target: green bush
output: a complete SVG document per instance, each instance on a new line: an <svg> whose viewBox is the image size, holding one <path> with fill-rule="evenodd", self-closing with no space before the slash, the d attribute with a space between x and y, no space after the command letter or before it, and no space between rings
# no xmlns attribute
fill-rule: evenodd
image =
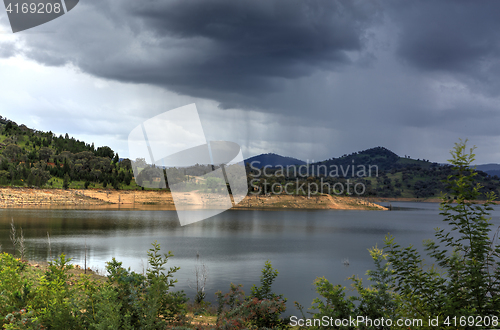
<svg viewBox="0 0 500 330"><path fill-rule="evenodd" d="M425 242L425 248L431 258L435 260L435 264L425 267L423 259L414 247L401 248L390 236L386 240L386 248L394 273L397 291L403 298L400 308L405 315L416 315L421 318L432 316L440 316L442 322L446 317L491 316L496 315L500 309L500 271L499 267L500 249L489 236L491 232L491 222L487 212L492 210L491 205L496 196L492 193L487 195L487 201L483 204L475 204L480 194L481 185L475 182L476 172L470 167L474 160L473 147L466 153L466 141L455 144L451 161L457 174L449 176L446 181L452 193L449 197L444 194L440 212L448 226L448 230L436 228L436 241L429 240Z"/></svg>
<svg viewBox="0 0 500 330"><path fill-rule="evenodd" d="M121 302L119 310L120 315L123 315L123 326L126 328L131 327L135 329L163 329L169 324L182 324L185 322L186 306L187 299L183 291L177 292L169 292L170 288L174 287L176 280L172 279L173 275L179 268L174 266L164 273L168 258L173 256L170 252L162 257L159 253L161 246L154 241L153 248L148 251L149 260L148 258L149 267L146 276L134 272L121 267L122 263L118 262L114 259L108 263L107 270L110 275L108 276L109 282L114 288L117 300Z"/></svg>
<svg viewBox="0 0 500 330"><path fill-rule="evenodd" d="M217 319L217 329L288 329L288 319L282 319L281 315L286 309L286 299L281 295L277 295L271 291L271 286L278 274L277 270L273 269L270 262L266 261L260 280L262 286L258 287L254 285L251 289L251 295L245 297L240 285L231 284L229 293L223 295L220 291L216 293L218 302Z"/></svg>
<svg viewBox="0 0 500 330"><path fill-rule="evenodd" d="M72 277L67 271L73 268L69 263L71 259L67 259L63 253L59 258L49 264L48 270L38 278L33 298L28 306L28 310L33 311L42 324L48 328L60 329L64 328L79 329L78 316L80 313L77 307L77 301L78 297L76 289L71 284Z"/></svg>
<svg viewBox="0 0 500 330"><path fill-rule="evenodd" d="M146 275L138 274L124 268L114 259L106 265L109 275L106 281L91 279L89 275L72 275L69 271L73 267L63 253L56 261L50 262L46 273L30 267L25 263L5 253L0 255L0 325L7 329L165 329L184 325L186 321L186 298L184 292L171 292L177 280L172 279L174 274L179 268L173 267L166 271L164 266L172 255L171 253L160 255L160 245L155 242L148 253L149 266Z"/></svg>
<svg viewBox="0 0 500 330"><path fill-rule="evenodd" d="M21 310L26 307L28 303L33 296L32 290L33 286L32 282L28 278L27 273L29 269L25 262L21 261L6 253L2 253L0 256L0 316L5 316L0 319L0 326L4 326L4 325L12 322L20 316ZM11 315L8 319L4 318Z"/></svg>
<svg viewBox="0 0 500 330"><path fill-rule="evenodd" d="M323 298L315 298L311 309L315 311L312 318L321 319L326 316L330 319L356 319L359 315L373 320L383 318L381 317L395 319L398 296L394 293L394 280L388 263L386 262L388 255L382 252L384 251L375 247L369 250L371 256L375 264L375 270L370 270L367 272L368 278L373 284L365 288L361 279L352 275L349 279L353 282L352 285L357 294L352 296L346 297L346 288L340 285L333 285L325 278L319 278L314 282L317 293ZM359 326L333 327L333 329L372 329L361 324ZM317 326L313 326L309 329L330 329L330 327ZM395 327L385 327L381 326L376 329L389 329ZM301 311L301 306L296 304ZM303 315L304 320L307 317Z"/></svg>
<svg viewBox="0 0 500 330"><path fill-rule="evenodd" d="M79 306L79 311L81 311L80 321L81 325L84 329L126 329L129 324L124 320L124 315L120 314L122 303L118 298L118 294L113 286L99 281L91 280L89 275L83 275L77 283L78 290L83 297Z"/></svg>

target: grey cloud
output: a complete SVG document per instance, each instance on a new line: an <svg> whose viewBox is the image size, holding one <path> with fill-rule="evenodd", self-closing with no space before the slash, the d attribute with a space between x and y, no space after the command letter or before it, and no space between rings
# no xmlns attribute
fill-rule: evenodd
<svg viewBox="0 0 500 330"><path fill-rule="evenodd" d="M454 75L474 89L479 82L484 92L498 93L498 88L500 81L498 77L500 49L500 36L498 32L500 28L500 2L494 1L477 2L469 1L443 0L439 1L394 2L394 7L388 11L398 27L399 33L397 52L403 60L420 70L448 72ZM488 84L495 83L495 88L490 90Z"/></svg>
<svg viewBox="0 0 500 330"><path fill-rule="evenodd" d="M420 71L449 71L477 92L494 94L500 90L500 65L497 60L500 53L498 33L500 6L497 2L437 1L404 2L396 1L308 1L292 0L272 1L174 0L170 1L90 0L81 3L68 15L49 23L57 33L51 34L24 35L27 47L22 53L42 63L55 66L71 63L85 72L101 77L126 82L158 85L181 94L217 100L222 108L258 109L271 112L278 102L272 97L286 88L290 82L322 72L341 71L349 67L371 67L377 60L375 53L367 48L367 43L381 37L369 29L381 24L383 16L389 17L395 24L399 37L395 44L397 55ZM351 55L356 52L358 59L353 61Z"/></svg>
<svg viewBox="0 0 500 330"><path fill-rule="evenodd" d="M8 58L14 56L16 53L16 44L13 42L1 42L0 45L0 58Z"/></svg>
<svg viewBox="0 0 500 330"><path fill-rule="evenodd" d="M138 17L160 37L166 34L180 38L204 38L214 43L217 50L208 54L208 63L211 72L239 74L250 73L250 75L282 77L286 78L304 75L308 70L301 69L303 65L329 65L336 62L348 62L342 51L351 50L360 50L362 45L360 39L364 25L371 20L370 14L358 1L358 7L349 1L329 2L277 1L273 2L263 1L199 1L189 2L176 0L171 2L133 2L130 13Z"/></svg>
<svg viewBox="0 0 500 330"><path fill-rule="evenodd" d="M378 19L378 7L373 3L362 1L337 1L333 2L288 0L278 1L223 1L219 0L171 1L140 1L122 0L118 2L89 1L81 4L65 17L65 21L58 20L58 34L34 37L26 35L30 49L28 56L46 65L60 65L71 63L94 75L126 82L159 85L183 94L214 99L223 103L222 107L232 107L241 103L237 96L268 94L281 89L280 79L288 80L307 76L318 70L331 70L352 63L345 52L362 52L364 48L363 37L367 29Z"/></svg>
<svg viewBox="0 0 500 330"><path fill-rule="evenodd" d="M403 112L395 113L393 118L388 122L394 127L404 127L422 129L432 129L438 131L454 132L458 135L462 134L465 136L498 135L498 124L500 121L500 112L496 109L492 107L479 106L470 104L464 105L440 110L430 108L412 107Z"/></svg>
<svg viewBox="0 0 500 330"><path fill-rule="evenodd" d="M49 34L19 34L26 47L20 51L28 57L46 65L59 66L70 63L80 70L95 76L127 83L155 85L179 94L214 100L224 109L241 109L252 116L252 110L268 116L261 121L245 120L248 145L262 134L262 144L253 149L264 151L266 146L287 145L291 150L305 141L312 154L322 148L326 158L340 154L382 145L403 153L420 147L424 158L426 147L446 152L457 137L498 136L497 94L500 90L499 4L495 2L447 1L369 1L235 0L147 1L125 0L84 0L68 14L47 24L47 28L57 32ZM310 148L317 140L321 147Z"/></svg>

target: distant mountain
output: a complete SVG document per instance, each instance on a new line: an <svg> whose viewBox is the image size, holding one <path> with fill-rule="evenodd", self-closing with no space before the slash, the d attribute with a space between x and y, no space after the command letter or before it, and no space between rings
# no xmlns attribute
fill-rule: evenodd
<svg viewBox="0 0 500 330"><path fill-rule="evenodd" d="M427 160L413 159L409 158L409 156L401 157L388 149L383 147L376 147L366 150L357 152L347 155L347 154L337 158L333 158L309 165L321 170L333 166L341 167L347 170L349 166L356 165L354 166L363 165L367 167L370 165L376 165L379 171L390 171L413 166L423 168L428 168L439 165L436 163L432 163ZM245 163L255 162L254 167L262 168L264 166L268 165L272 167L282 166L284 167L289 166L306 164L306 162L294 158L281 156L273 153L257 155L247 159ZM315 173L322 173L315 171Z"/></svg>
<svg viewBox="0 0 500 330"><path fill-rule="evenodd" d="M421 198L438 198L442 192L446 192L448 188L442 181L457 172L448 164L440 164L423 159L413 159L405 154L403 158L385 147L376 147L365 150L311 164L305 172L303 168L294 171L293 165L304 165L303 161L273 154L261 155L247 159L247 163L253 160L260 162L253 167L261 167L269 164L276 169L267 171L264 179L279 182L284 175L287 179L301 180L299 182L319 182L317 177L321 177L323 188L347 184L349 179L352 184L362 183L364 188L362 196ZM500 165L496 164L477 165L478 173L475 179L483 187L479 190L483 199L488 192L494 192L497 196L500 195L500 186L498 178L492 177L496 171L500 172ZM262 176L263 172L253 171L251 176L256 177ZM285 173L275 166L279 165L292 167L287 167ZM265 192L266 186L262 185L260 188Z"/></svg>
<svg viewBox="0 0 500 330"><path fill-rule="evenodd" d="M349 166L355 165L356 169L358 165L363 165L367 167L370 165L377 165L379 171L385 172L390 171L397 171L403 168L417 168L428 169L432 167L450 165L448 164L440 164L423 159L413 159L406 155L402 157L388 149L380 146L346 155L337 158L333 158L312 164L312 166L323 170L325 165L329 169L334 165L347 171ZM254 167L262 168L267 165L274 167L281 166L285 167L295 165L302 165L307 163L295 158L282 156L272 153L268 153L248 158L245 163L255 162ZM476 169L486 173L492 177L496 175L500 178L500 164L495 164L490 164L476 165ZM347 172L347 177L349 177L349 172ZM314 173L318 173L316 169Z"/></svg>
<svg viewBox="0 0 500 330"><path fill-rule="evenodd" d="M269 153L267 154L263 154L252 157L245 160L245 164L252 164L253 162L253 167L261 168L267 165L273 167L282 166L284 167L294 165L302 165L307 163L304 161L290 157L281 156L273 153Z"/></svg>
<svg viewBox="0 0 500 330"><path fill-rule="evenodd" d="M334 158L313 164L321 171L325 168L331 169L334 165L347 171L348 166L355 166L357 169L359 165L367 167L371 165L376 165L379 171L383 171L384 172L409 167L429 168L433 166L438 166L438 163L433 163L427 160L413 159L409 158L409 156L401 157L387 148L379 147L372 148L336 158ZM347 172L347 176L349 176L349 172Z"/></svg>
<svg viewBox="0 0 500 330"><path fill-rule="evenodd" d="M481 165L476 165L476 169L484 172L491 176L495 176L496 174L499 178L500 176L500 164L485 164Z"/></svg>

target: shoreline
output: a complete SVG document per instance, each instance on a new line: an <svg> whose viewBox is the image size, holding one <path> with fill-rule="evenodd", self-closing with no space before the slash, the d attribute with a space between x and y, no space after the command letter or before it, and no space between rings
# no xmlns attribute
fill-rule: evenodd
<svg viewBox="0 0 500 330"><path fill-rule="evenodd" d="M443 199L433 197L425 198L418 198L396 197L392 198L390 197L366 197L366 199L373 203L377 203L400 202L405 202L428 203L441 203ZM485 202L485 200L475 200L474 203L481 204ZM500 201L493 201L494 204L500 204Z"/></svg>
<svg viewBox="0 0 500 330"><path fill-rule="evenodd" d="M171 193L166 190L145 191L141 190L116 190L94 189L58 189L3 187L0 191L0 208L30 208L37 209L41 208L58 209L104 209L137 210L176 210ZM386 210L388 209L365 197L358 197L336 196L322 194L314 196L276 195L267 196L257 195L248 195L239 203L231 208L231 210L275 210L282 209L323 210L327 209L336 210ZM202 202L193 205L193 209L203 208Z"/></svg>

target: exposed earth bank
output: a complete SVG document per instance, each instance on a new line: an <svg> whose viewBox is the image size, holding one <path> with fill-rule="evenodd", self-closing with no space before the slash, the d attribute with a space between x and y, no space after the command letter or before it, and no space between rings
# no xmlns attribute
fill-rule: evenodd
<svg viewBox="0 0 500 330"><path fill-rule="evenodd" d="M153 191L124 191L96 189L88 189L84 190L72 189L67 190L59 189L38 189L7 187L0 189L0 208L27 207L31 208L42 207L60 207L85 208L105 207L136 208L146 208L151 207L156 209L173 210L175 207L171 193L165 190ZM326 194L311 197L286 195L258 196L250 195L234 207L234 209L327 209L350 210L386 210L386 208L360 197L331 196ZM200 203L199 205L193 205L194 208L204 206Z"/></svg>

